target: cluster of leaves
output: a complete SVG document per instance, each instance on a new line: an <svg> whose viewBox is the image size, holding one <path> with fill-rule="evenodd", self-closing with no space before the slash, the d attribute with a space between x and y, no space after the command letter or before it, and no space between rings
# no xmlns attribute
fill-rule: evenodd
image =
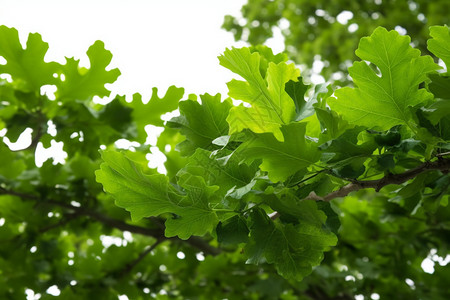
<svg viewBox="0 0 450 300"><path fill-rule="evenodd" d="M92 99L109 95L104 85L113 82L119 74L117 69L106 71L112 56L99 41L89 48L90 68L81 68L76 60L67 58L65 65L43 61L48 47L37 33L29 35L26 50L20 44L16 30L2 26L0 30L0 54L7 63L0 65L0 74L9 74L11 80L2 79L0 86L0 127L8 139L14 141L27 128L33 129L32 142L25 150L12 151L2 141L0 175L0 297L22 299L27 288L48 297L47 289L55 284L61 291L61 296L69 299L90 298L115 299L122 293L133 299L214 299L226 297L232 299L353 299L357 294L369 297L375 293L386 299L446 299L448 268L437 266L433 275L422 271L421 264L433 248L440 257L448 254L450 223L449 191L450 109L450 32L447 26L431 26L427 49L446 64L445 70L410 45L410 38L380 27L360 42L356 55L361 59L348 69L356 87L333 88L324 84L311 87L304 84L298 70L283 54L274 55L268 47L228 49L219 58L220 64L243 78L228 83L230 98L222 99L221 95L190 95L182 102L184 90L172 86L161 99L155 90L146 104L137 93L129 103L120 95L106 105L95 104ZM68 158L64 165L47 161L39 168L35 166L36 145L47 147L54 142L63 142ZM164 174L148 167L147 153L158 150L166 156ZM154 147L147 142L146 129L163 128ZM56 87L54 101L40 91L45 84ZM139 146L119 150L116 142L121 138ZM109 236L120 238L120 243L109 247L101 243ZM179 115L166 122L160 117L178 108Z"/></svg>
<svg viewBox="0 0 450 300"><path fill-rule="evenodd" d="M424 53L429 54L426 44L429 26L449 23L450 3L445 0L417 0L413 1L407 0L386 1L378 0L362 1L340 0L335 1L281 0L248 0L247 4L241 8L242 17L226 16L222 27L233 33L236 40L243 40L248 42L252 45L262 44L274 35L275 29L280 30L284 38L285 47L290 59L311 67L318 54L325 65L322 74L327 78L331 78L332 72L342 72L337 78L341 78L345 81L348 65L357 58L354 54L360 39L365 36L370 35L377 26L392 28L398 26L407 32L412 38L415 45ZM350 19L345 16L343 21L339 20L338 16L345 11Z"/></svg>

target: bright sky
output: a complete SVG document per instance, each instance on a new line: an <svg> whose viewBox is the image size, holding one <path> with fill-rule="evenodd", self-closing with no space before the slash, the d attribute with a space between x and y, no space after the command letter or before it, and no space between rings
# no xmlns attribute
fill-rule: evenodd
<svg viewBox="0 0 450 300"><path fill-rule="evenodd" d="M114 92L121 94L143 93L145 99L150 95L152 86L158 87L161 95L171 85L185 87L188 93L202 94L206 92L213 94L218 92L226 93L226 84L233 76L230 72L219 65L217 57L228 47L244 45L235 42L231 34L220 28L225 14L240 15L240 9L247 0L94 0L0 0L0 24L18 29L24 43L29 32L38 32L49 45L48 59L64 62L63 56L80 58L83 65L87 65L86 49L96 40L104 40L106 48L113 53L113 66L119 68L122 74L112 88Z"/></svg>

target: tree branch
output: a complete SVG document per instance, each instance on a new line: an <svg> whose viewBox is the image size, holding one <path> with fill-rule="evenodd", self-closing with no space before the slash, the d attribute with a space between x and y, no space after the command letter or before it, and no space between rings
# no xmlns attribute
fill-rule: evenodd
<svg viewBox="0 0 450 300"><path fill-rule="evenodd" d="M61 207L72 211L76 214L86 216L90 218L106 225L120 230L155 238L158 240L170 240L183 242L202 251L206 255L217 255L221 253L221 249L212 246L204 240L198 237L192 236L186 240L182 240L176 237L167 238L164 233L164 228L159 227L157 228L148 228L129 224L121 220L115 219L103 214L81 207L77 207L67 203L53 200L45 200L39 201L40 198L34 195L17 192L0 187L0 194L6 194L21 197L19 198L38 201L39 205L49 205Z"/></svg>
<svg viewBox="0 0 450 300"><path fill-rule="evenodd" d="M415 168L399 174L389 174L378 180L358 181L356 180L349 184L344 186L338 190L330 193L322 197L315 195L309 195L306 199L320 200L325 201L330 201L335 198L339 197L343 197L347 196L350 192L357 191L361 189L370 188L374 188L377 192L381 190L384 186L392 184L401 184L423 173L433 170L439 170L443 172L448 172L450 169L450 159L442 159L442 157L436 161L432 162L426 162Z"/></svg>

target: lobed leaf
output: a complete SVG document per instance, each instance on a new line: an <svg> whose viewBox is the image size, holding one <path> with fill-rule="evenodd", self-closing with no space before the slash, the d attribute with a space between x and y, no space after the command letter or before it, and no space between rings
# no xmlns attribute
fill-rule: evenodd
<svg viewBox="0 0 450 300"><path fill-rule="evenodd" d="M278 273L287 279L293 279L300 280L307 275L311 273L313 267L319 265L323 258L323 252L329 250L330 247L336 245L337 239L335 235L326 229L323 229L321 220L316 220L312 221L299 219L297 224L292 224L274 223L266 214L262 209L255 209L251 215L252 224L250 234L250 240L245 248L245 252L248 258L247 263L259 264L265 261L269 263L274 263L277 269ZM306 204L303 208L303 214L310 210L314 215L314 208Z"/></svg>
<svg viewBox="0 0 450 300"><path fill-rule="evenodd" d="M89 69L79 68L79 60L75 60L74 58L66 58L66 64L61 68L66 80L57 83L58 90L56 94L57 98L62 101L70 99L74 99L85 100L94 96L104 97L105 96L109 96L110 92L109 90L105 88L105 84L115 82L120 74L119 69L106 70L111 61L112 57L112 53L104 48L104 43L100 41L97 41L89 47L87 54L90 64Z"/></svg>
<svg viewBox="0 0 450 300"><path fill-rule="evenodd" d="M184 88L178 88L174 86L170 86L163 97L159 99L157 87L152 89L152 95L150 99L147 103L144 103L140 94L134 94L132 102L126 105L133 107L132 117L137 126L138 135L137 142L144 143L147 137L147 134L145 130L145 126L150 124L156 126L164 126L164 121L160 118L164 114L173 111L178 108L178 102L182 99L184 92Z"/></svg>
<svg viewBox="0 0 450 300"><path fill-rule="evenodd" d="M295 106L285 89L285 84L290 80L296 80L299 75L299 70L292 64L287 64L283 62L276 64L272 62L268 63L267 76L263 78L260 71L261 56L258 52L251 53L248 48L243 48L239 49L234 48L225 50L223 55L219 57L220 64L237 74L243 77L246 81L233 80L227 84L229 91L229 97L249 103L251 107L238 106L231 109L227 120L230 125L230 134L241 131L245 129L249 129L256 133L260 133L269 132L273 133L278 140L282 140L283 136L280 130L281 125L290 123L294 119L295 111Z"/></svg>
<svg viewBox="0 0 450 300"><path fill-rule="evenodd" d="M182 185L187 193L182 193L171 184L166 176L161 174L148 175L144 174L139 166L121 153L111 151L101 153L104 162L96 173L97 181L101 183L106 191L114 196L117 206L124 208L130 212L133 220L138 220L145 217L156 216L165 213L171 213L177 215L166 220L166 236L173 236L177 235L182 239L186 239L193 235L203 235L212 229L218 222L217 217L208 204L209 199L216 189L215 187L207 187L204 183L193 176L184 179Z"/></svg>
<svg viewBox="0 0 450 300"><path fill-rule="evenodd" d="M198 148L193 155L189 156L187 163L183 169L179 171L177 175L180 176L185 174L189 174L202 177L208 185L215 185L219 186L218 192L223 195L231 189L238 189L243 187L250 183L255 175L255 174L258 169L255 164L249 166L245 164L241 164L238 158L233 155L224 163L213 157L211 152L200 148Z"/></svg>
<svg viewBox="0 0 450 300"><path fill-rule="evenodd" d="M216 147L212 143L213 140L228 133L228 126L226 119L229 111L232 106L231 102L227 99L222 102L220 94L213 96L205 94L200 96L201 100L201 104L196 101L190 100L179 102L180 116L171 119L167 125L172 128L178 128L182 134L186 137L187 140L177 145L182 155L190 155L195 152L196 147L210 150Z"/></svg>
<svg viewBox="0 0 450 300"><path fill-rule="evenodd" d="M429 51L438 57L443 60L443 61L447 67L448 72L450 65L450 28L446 25L442 26L432 26L429 28L432 39L429 39L427 43Z"/></svg>
<svg viewBox="0 0 450 300"><path fill-rule="evenodd" d="M386 130L396 125L404 124L409 125L412 119L412 115L409 108L433 98L432 94L417 87L427 78L426 74L439 68L429 56L420 56L420 51L410 46L410 37L402 36L396 31L389 31L379 26L370 37L362 38L356 51L358 57L375 65L380 71L379 75L364 61L356 62L349 68L349 72L357 88L345 87L335 91L336 99L330 99L329 104L331 108L339 113L351 123L371 128L376 127Z"/></svg>
<svg viewBox="0 0 450 300"><path fill-rule="evenodd" d="M52 84L57 81L52 75L59 70L60 65L54 62L45 63L44 58L48 49L48 44L42 41L41 35L37 33L30 33L27 41L26 48L23 49L19 39L18 31L14 28L9 28L5 26L0 26L0 55L6 60L6 64L0 66L0 73L5 73L10 74L16 85L19 85L22 90L29 92L31 91L39 93L40 87L47 84Z"/></svg>

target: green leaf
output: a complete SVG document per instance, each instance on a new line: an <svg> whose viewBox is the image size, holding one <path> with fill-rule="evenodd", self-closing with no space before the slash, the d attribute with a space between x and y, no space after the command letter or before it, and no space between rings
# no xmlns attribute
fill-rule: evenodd
<svg viewBox="0 0 450 300"><path fill-rule="evenodd" d="M295 121L299 121L313 114L315 109L312 107L312 103L306 102L304 97L306 93L310 86L304 84L301 76L295 81L291 80L285 84L285 90L294 102L296 111L296 116Z"/></svg>
<svg viewBox="0 0 450 300"><path fill-rule="evenodd" d="M326 153L334 153L335 155L328 159L329 162L333 162L340 161L345 159L363 156L363 157L370 156L376 148L375 142L368 141L364 143L359 143L358 136L363 129L360 127L350 129L346 130L343 134L336 139L327 142L321 145L320 149Z"/></svg>
<svg viewBox="0 0 450 300"><path fill-rule="evenodd" d="M178 128L185 137L186 135L186 140L177 146L183 155L190 155L195 152L195 149L200 148L210 150L219 148L212 144L213 140L228 133L228 126L226 118L232 105L230 99L225 99L222 103L220 94L213 96L205 94L200 96L201 100L201 104L196 101L190 100L179 102L180 116L171 119L167 125L172 128Z"/></svg>
<svg viewBox="0 0 450 300"><path fill-rule="evenodd" d="M324 99L328 98L332 94L332 90L328 88L325 84L319 84L314 87L314 92L310 98L305 102L305 94L309 88L309 85L305 85L302 81L302 77L298 77L298 81L294 81L290 80L286 85L285 89L294 102L296 108L296 112L295 121L300 121L305 119L311 116L321 107L325 108L325 103Z"/></svg>
<svg viewBox="0 0 450 300"><path fill-rule="evenodd" d="M428 48L430 52L431 52L435 55L443 60L446 65L448 72L450 65L450 28L446 25L442 26L432 26L429 28L432 38L427 41Z"/></svg>
<svg viewBox="0 0 450 300"><path fill-rule="evenodd" d="M218 222L217 214L210 208L210 202L217 204L218 198L214 195L218 188L218 186L207 186L202 178L186 174L186 175L181 176L178 182L181 187L185 189L186 195L180 202L173 202L176 206L172 209L172 213L176 214L176 217L170 218L166 221L166 236L171 237L176 235L183 239L187 239L192 235L202 236L209 232L211 232Z"/></svg>
<svg viewBox="0 0 450 300"><path fill-rule="evenodd" d="M145 217L162 214L171 210L175 202L180 202L183 198L173 186L169 185L167 178L161 174L149 175L144 175L134 162L129 159L119 152L108 151L102 153L102 157L105 162L101 164L101 169L96 171L96 178L103 186L105 190L115 196L117 205L129 211L133 220L138 220Z"/></svg>
<svg viewBox="0 0 450 300"><path fill-rule="evenodd" d="M132 116L134 121L137 125L138 135L137 142L144 143L147 137L145 126L150 124L156 126L164 126L164 121L160 118L164 114L170 112L178 108L178 102L182 99L184 92L184 88L178 88L174 86L170 86L163 98L158 98L158 88L152 88L152 95L150 99L147 103L144 103L140 94L134 94L132 102L127 104L133 108Z"/></svg>
<svg viewBox="0 0 450 300"><path fill-rule="evenodd" d="M203 235L211 230L218 222L217 217L210 207L208 202L217 187L207 187L198 177L192 176L183 178L181 186L186 190L184 194L168 182L168 178L161 174L147 175L142 172L142 168L121 153L111 151L102 153L102 157L105 162L101 165L101 169L96 171L97 181L101 183L106 191L113 195L117 205L129 211L133 220L138 220L145 217L156 216L165 213L171 213L177 215L173 218L166 219L166 236L170 237L177 235L182 239L186 239L193 235Z"/></svg>
<svg viewBox="0 0 450 300"><path fill-rule="evenodd" d="M289 123L294 119L295 111L295 106L291 99L285 90L285 83L291 80L296 80L299 75L299 72L292 63L288 65L283 62L277 64L269 62L266 78L263 78L259 69L261 58L260 54L256 52L252 53L248 48L243 48L239 49L234 48L225 50L223 55L219 57L220 64L237 74L243 77L246 81L241 81L233 80L227 84L229 91L229 96L235 99L240 100L251 104L251 109L241 105L232 108L227 120L230 125L230 134L241 131L244 129L250 129L256 133L272 132L276 136L278 140L282 140L282 134L280 130L280 125Z"/></svg>
<svg viewBox="0 0 450 300"><path fill-rule="evenodd" d="M374 139L377 144L382 147L390 147L398 145L401 141L401 134L399 131L399 126L395 126L387 131L383 132L370 131L371 134L374 134Z"/></svg>
<svg viewBox="0 0 450 300"><path fill-rule="evenodd" d="M112 101L110 102L99 112L98 116L99 122L105 123L109 125L123 136L124 136L131 124L132 120L132 109L122 104L124 97L121 98L117 97Z"/></svg>
<svg viewBox="0 0 450 300"><path fill-rule="evenodd" d="M325 224L328 229L336 235L338 234L338 231L341 225L338 214L334 211L330 202L321 201L317 201L316 203L318 208L325 213L327 217L326 222Z"/></svg>
<svg viewBox="0 0 450 300"><path fill-rule="evenodd" d="M200 148L198 148L193 155L189 156L186 166L176 175L180 176L187 173L192 175L204 177L205 182L209 185L215 185L219 186L218 192L223 195L231 189L241 188L247 185L253 178L258 168L254 164L250 166L244 164L240 164L240 160L236 156L232 156L227 160L225 164L213 156L211 152Z"/></svg>
<svg viewBox="0 0 450 300"><path fill-rule="evenodd" d="M0 144L0 156L1 160L0 167L0 176L9 179L14 179L20 175L26 168L26 163L22 160L1 141Z"/></svg>
<svg viewBox="0 0 450 300"><path fill-rule="evenodd" d="M261 59L260 62L259 70L262 76L263 77L267 76L266 75L269 63L272 62L276 64L283 62L285 62L289 59L285 53L279 53L275 55L270 47L268 47L264 45L255 45L257 46L252 46L249 48L251 53L257 52L260 56Z"/></svg>
<svg viewBox="0 0 450 300"><path fill-rule="evenodd" d="M319 265L323 258L323 253L336 244L337 240L334 234L313 223L307 221L299 220L298 225L290 224L275 223L260 209L255 209L251 215L252 224L250 234L250 240L244 250L248 258L247 263L259 264L265 261L269 263L274 263L279 274L288 279L302 280L307 275L311 273L313 267Z"/></svg>
<svg viewBox="0 0 450 300"><path fill-rule="evenodd" d="M245 220L240 216L236 215L228 219L223 222L219 222L219 223L216 229L217 235L218 243L235 244L244 243L248 241L248 237L249 231Z"/></svg>
<svg viewBox="0 0 450 300"><path fill-rule="evenodd" d="M274 182L286 180L290 176L314 163L318 160L320 155L315 143L305 138L306 123L290 123L292 124L282 126L281 131L285 142L280 142L271 133L256 134L249 140L244 143L238 148L237 152L245 158L252 161L259 158L262 159L261 170L267 171L270 179Z"/></svg>
<svg viewBox="0 0 450 300"><path fill-rule="evenodd" d="M0 26L0 54L6 61L6 65L0 65L0 73L9 73L13 79L16 86L25 91L32 91L39 94L40 87L47 84L51 84L55 83L54 73L58 71L60 67L58 63L52 62L48 63L43 61L48 49L48 44L42 41L41 35L37 33L30 33L27 40L26 49L23 49L19 39L18 33L15 28L9 28L5 26Z"/></svg>
<svg viewBox="0 0 450 300"><path fill-rule="evenodd" d="M428 86L429 86L429 90L434 94L435 98L437 98L450 99L450 77L441 76L438 74L429 74L429 79L430 77L431 81Z"/></svg>
<svg viewBox="0 0 450 300"><path fill-rule="evenodd" d="M339 137L349 127L348 122L342 119L342 117L335 112L326 107L325 108L315 107L316 116L319 121L321 129L320 141L323 142L331 139L335 139Z"/></svg>
<svg viewBox="0 0 450 300"><path fill-rule="evenodd" d="M420 51L410 46L411 39L407 36L402 36L397 32L393 30L389 32L380 26L373 33L370 37L362 38L356 53L360 58L373 64L381 71L379 75L364 61L356 62L349 68L349 72L358 88L345 87L335 91L336 99L330 99L329 104L332 109L338 112L351 123L368 127L376 127L386 130L396 125L403 124L409 125L413 116L408 107L413 106L433 98L433 96L424 89L419 89L418 85L426 79L426 74L439 68L429 56L420 56Z"/></svg>
<svg viewBox="0 0 450 300"><path fill-rule="evenodd" d="M100 41L96 41L93 45L89 47L87 54L90 64L89 69L81 68L79 66L79 60L75 60L74 58L66 58L66 64L61 68L66 80L58 82L56 96L58 100L63 101L74 99L85 100L97 96L102 97L110 95L110 91L105 88L105 84L115 82L121 72L117 68L107 71L106 69L110 63L112 58L112 53L104 48L104 43Z"/></svg>

